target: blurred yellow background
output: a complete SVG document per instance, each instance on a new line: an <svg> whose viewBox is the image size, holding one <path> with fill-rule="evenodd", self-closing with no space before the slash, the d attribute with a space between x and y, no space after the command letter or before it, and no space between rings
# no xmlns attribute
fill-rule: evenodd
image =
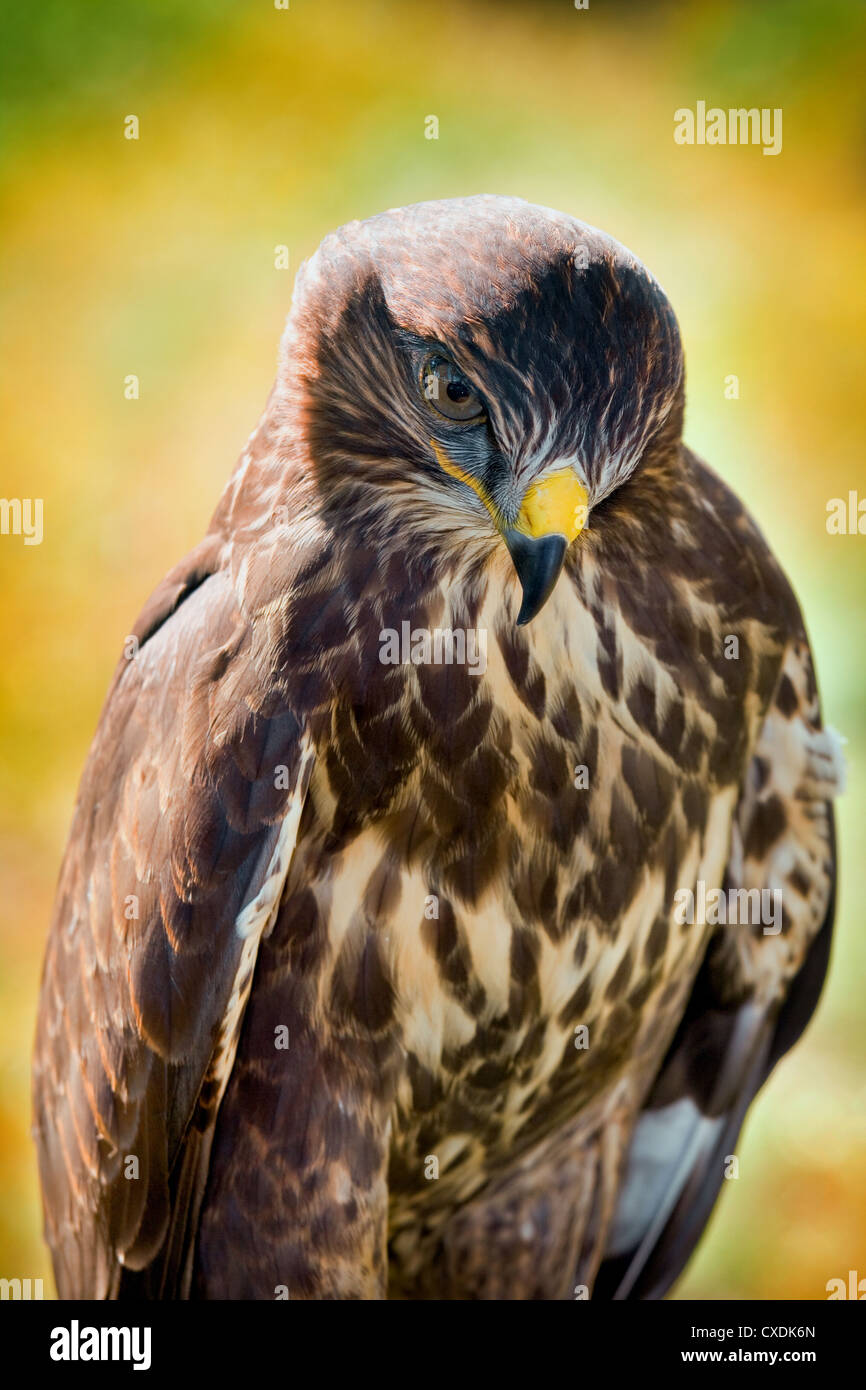
<svg viewBox="0 0 866 1390"><path fill-rule="evenodd" d="M137 6L45 0L3 18L1 347L2 496L44 498L44 543L0 535L0 915L0 1275L49 1279L29 1127L29 1060L42 947L78 777L122 640L154 583L199 537L268 392L295 270L332 226L410 201L478 192L512 193L577 214L630 246L660 278L680 317L688 364L687 440L744 495L796 585L813 639L827 719L849 738L849 791L840 804L841 906L829 983L814 1025L759 1098L739 1146L740 1178L729 1185L678 1297L823 1299L828 1279L866 1270L866 977L864 787L866 537L827 535L826 501L866 487L862 450L866 412L866 107L862 69L866 14L859 0L746 4L528 3L291 0L290 9L224 0L143 0ZM783 151L674 144L674 110L706 105L783 108ZM290 247L290 271L275 269L274 246ZM140 377L140 400L124 399L127 375ZM124 139L124 118L139 116L140 139ZM728 375L739 376L739 400L724 397ZM439 118L439 139L424 138L427 116Z"/></svg>

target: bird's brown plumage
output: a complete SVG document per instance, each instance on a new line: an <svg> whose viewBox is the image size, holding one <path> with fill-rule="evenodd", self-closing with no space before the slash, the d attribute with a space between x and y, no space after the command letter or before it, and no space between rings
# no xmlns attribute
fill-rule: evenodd
<svg viewBox="0 0 866 1390"><path fill-rule="evenodd" d="M598 1296L657 1296L676 1276L702 1229L747 1105L814 1007L825 965L834 878L831 799L839 773L832 739L822 731L807 641L791 589L739 501L682 443L682 358L674 316L659 287L626 250L576 220L509 199L419 205L351 226L327 239L300 279L274 390L201 545L161 584L138 622L139 650L120 661L82 781L46 956L34 1069L35 1114L46 1222L60 1292L68 1296L564 1298L595 1285ZM581 468L591 514L547 603L526 628L514 625L521 594L504 544L475 492L439 467L433 441L480 478L508 519L531 481L567 458ZM704 879L708 887L782 888L783 928L677 922L674 895ZM486 630L487 666L381 663L381 633L410 627ZM417 389L418 361L435 344L483 395L489 418L473 434L436 419Z"/></svg>

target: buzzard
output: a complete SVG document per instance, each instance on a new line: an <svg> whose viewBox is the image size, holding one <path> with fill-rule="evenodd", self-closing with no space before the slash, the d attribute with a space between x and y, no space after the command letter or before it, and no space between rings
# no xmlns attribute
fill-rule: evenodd
<svg viewBox="0 0 866 1390"><path fill-rule="evenodd" d="M659 284L625 247L575 218L512 198L481 196L396 209L330 234L300 272L270 397L202 540L154 591L119 661L81 783L47 947L34 1062L35 1121L46 1228L61 1296L77 1298L434 1299L660 1298L678 1275L706 1224L750 1100L813 1013L828 962L834 883L833 797L841 774L836 738L822 727L807 635L791 588L743 505L683 443L684 369L677 320Z"/></svg>

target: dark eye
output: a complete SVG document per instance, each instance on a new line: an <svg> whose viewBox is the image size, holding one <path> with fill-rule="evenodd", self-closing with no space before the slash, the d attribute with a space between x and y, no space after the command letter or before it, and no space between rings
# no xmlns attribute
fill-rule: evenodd
<svg viewBox="0 0 866 1390"><path fill-rule="evenodd" d="M474 389L467 383L453 363L441 356L433 356L426 361L421 374L421 386L425 398L436 411L447 418L456 421L481 421L484 417L484 405Z"/></svg>

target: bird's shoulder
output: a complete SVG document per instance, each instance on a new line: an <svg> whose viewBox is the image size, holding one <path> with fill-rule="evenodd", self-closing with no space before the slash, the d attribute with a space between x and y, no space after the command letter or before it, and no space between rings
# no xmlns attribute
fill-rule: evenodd
<svg viewBox="0 0 866 1390"><path fill-rule="evenodd" d="M684 445L681 451L682 470L693 508L694 526L694 549L705 557L704 573L710 582L713 593L723 610L743 611L774 630L792 637L803 635L804 629L800 606L791 583L763 531L742 498L710 465Z"/></svg>

